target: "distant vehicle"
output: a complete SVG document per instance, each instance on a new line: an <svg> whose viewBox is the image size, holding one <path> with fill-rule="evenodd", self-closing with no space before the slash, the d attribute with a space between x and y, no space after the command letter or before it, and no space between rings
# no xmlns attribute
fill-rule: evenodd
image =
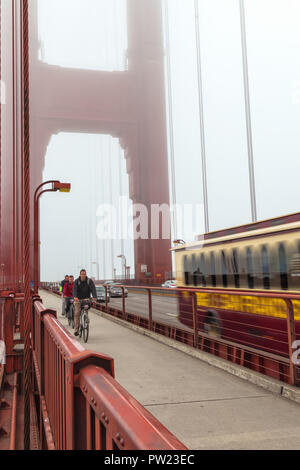
<svg viewBox="0 0 300 470"><path fill-rule="evenodd" d="M172 289L177 288L177 285L176 280L168 280L170 281L167 281L163 284L160 286L164 288L168 288Z"/></svg>
<svg viewBox="0 0 300 470"><path fill-rule="evenodd" d="M110 296L113 297L122 297L123 294L121 284L119 283L112 283L114 284L110 284L109 291L110 289ZM128 295L128 291L125 287L125 297L129 296Z"/></svg>
<svg viewBox="0 0 300 470"><path fill-rule="evenodd" d="M105 302L105 290L104 286L96 286L97 300L97 302ZM109 303L110 299L110 294L108 289L107 296L107 300Z"/></svg>
<svg viewBox="0 0 300 470"><path fill-rule="evenodd" d="M115 281L109 280L111 281L105 281L103 285L107 287L108 288L108 292L110 291L110 287L111 285L116 283L116 281Z"/></svg>

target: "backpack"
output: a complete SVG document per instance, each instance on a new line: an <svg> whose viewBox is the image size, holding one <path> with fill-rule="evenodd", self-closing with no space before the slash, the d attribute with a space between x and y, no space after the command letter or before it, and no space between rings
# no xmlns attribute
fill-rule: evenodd
<svg viewBox="0 0 300 470"><path fill-rule="evenodd" d="M87 281L89 288L91 283L90 278L89 277L88 279L87 277ZM80 286L81 281L79 277L77 280L77 282L78 280L77 285Z"/></svg>

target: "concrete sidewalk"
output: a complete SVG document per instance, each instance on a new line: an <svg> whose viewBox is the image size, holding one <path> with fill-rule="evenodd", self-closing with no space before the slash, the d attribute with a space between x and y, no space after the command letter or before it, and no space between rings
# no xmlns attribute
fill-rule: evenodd
<svg viewBox="0 0 300 470"><path fill-rule="evenodd" d="M300 449L300 405L273 394L183 353L103 318L92 309L90 316L92 331L86 348L111 355L115 360L116 379L126 389L190 449ZM45 307L58 310L58 318L68 330L66 319L61 316L61 298L42 290L41 294Z"/></svg>

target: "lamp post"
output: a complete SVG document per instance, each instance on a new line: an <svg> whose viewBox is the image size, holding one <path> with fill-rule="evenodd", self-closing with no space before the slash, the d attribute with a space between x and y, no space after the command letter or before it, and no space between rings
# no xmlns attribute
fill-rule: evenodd
<svg viewBox="0 0 300 470"><path fill-rule="evenodd" d="M99 262L95 261L91 263L93 264L91 265L96 265L97 267L97 281L101 280L100 279L99 266Z"/></svg>
<svg viewBox="0 0 300 470"><path fill-rule="evenodd" d="M126 271L127 263L126 258L123 254L121 255L120 255L117 257L123 260L123 268L124 276L124 280L126 280Z"/></svg>
<svg viewBox="0 0 300 470"><path fill-rule="evenodd" d="M38 186L35 192L34 197L34 293L38 294L40 267L40 253L39 230L39 200L42 195L48 192L70 192L71 188L71 184L67 183L62 183L58 181L47 181ZM45 185L50 185L51 183L52 187L47 189L43 189Z"/></svg>

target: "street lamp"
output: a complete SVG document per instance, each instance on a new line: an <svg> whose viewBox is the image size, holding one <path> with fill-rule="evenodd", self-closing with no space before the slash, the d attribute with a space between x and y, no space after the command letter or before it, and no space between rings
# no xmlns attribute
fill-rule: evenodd
<svg viewBox="0 0 300 470"><path fill-rule="evenodd" d="M91 265L96 265L97 267L97 281L101 280L100 279L99 268L99 262L95 261L91 263L93 264Z"/></svg>
<svg viewBox="0 0 300 470"><path fill-rule="evenodd" d="M39 227L39 200L41 196L45 193L50 192L62 192L69 193L71 189L71 184L67 183L62 183L59 181L47 181L38 186L35 192L34 197L34 293L38 294L39 281L40 257ZM43 187L52 183L52 187L47 189L43 189Z"/></svg>
<svg viewBox="0 0 300 470"><path fill-rule="evenodd" d="M120 255L117 257L123 260L123 262L124 276L124 280L126 280L126 272L127 264L126 257L124 255Z"/></svg>

